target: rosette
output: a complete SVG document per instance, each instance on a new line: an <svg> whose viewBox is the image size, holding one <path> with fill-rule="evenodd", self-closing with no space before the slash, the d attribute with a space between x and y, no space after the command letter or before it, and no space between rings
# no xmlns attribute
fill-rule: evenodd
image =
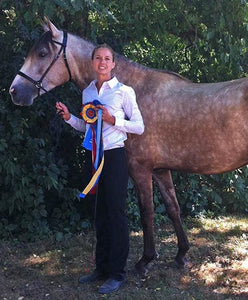
<svg viewBox="0 0 248 300"><path fill-rule="evenodd" d="M80 114L86 123L90 125L90 127L87 132L84 140L83 147L87 149L92 151L92 157L93 171L92 178L88 184L85 188L79 195L80 197L84 198L88 193L95 194L98 181L100 177L104 162L104 155L102 137L102 110L96 108L96 105L101 104L98 100L94 100L93 102L85 104Z"/></svg>

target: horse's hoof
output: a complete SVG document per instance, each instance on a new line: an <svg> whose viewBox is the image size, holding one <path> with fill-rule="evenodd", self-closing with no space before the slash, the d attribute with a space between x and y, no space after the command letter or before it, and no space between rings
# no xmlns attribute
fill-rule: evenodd
<svg viewBox="0 0 248 300"><path fill-rule="evenodd" d="M141 259L135 264L135 273L140 275L143 278L147 277L149 272L149 268L147 267L151 266L151 262L155 259L158 259L159 257L159 255L157 251L155 251L153 255L145 256L143 255Z"/></svg>
<svg viewBox="0 0 248 300"><path fill-rule="evenodd" d="M185 257L180 259L176 258L175 259L171 264L171 267L174 268L179 269L183 269L187 268L189 263L187 259Z"/></svg>
<svg viewBox="0 0 248 300"><path fill-rule="evenodd" d="M147 277L149 272L145 265L142 263L138 262L135 266L135 274L139 275L141 278L145 278Z"/></svg>

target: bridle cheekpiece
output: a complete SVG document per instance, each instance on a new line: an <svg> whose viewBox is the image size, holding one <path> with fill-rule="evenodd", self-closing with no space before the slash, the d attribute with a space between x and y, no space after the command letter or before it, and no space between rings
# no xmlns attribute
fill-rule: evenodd
<svg viewBox="0 0 248 300"><path fill-rule="evenodd" d="M64 62L68 72L69 76L69 81L71 81L71 73L67 59L66 55L67 37L67 32L65 31L63 31L63 42L61 43L57 41L53 40L51 41L61 46L59 51L52 61L48 67L42 75L40 79L38 80L37 81L32 78L19 70L17 74L19 75L30 81L30 82L34 84L38 91L38 96L40 96L40 92L41 88L44 92L50 92L43 87L42 82L45 77L55 63L59 58L63 50L63 56Z"/></svg>

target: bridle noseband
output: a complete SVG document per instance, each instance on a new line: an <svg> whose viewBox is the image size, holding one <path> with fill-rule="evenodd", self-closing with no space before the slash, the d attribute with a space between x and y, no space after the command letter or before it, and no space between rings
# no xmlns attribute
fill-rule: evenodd
<svg viewBox="0 0 248 300"><path fill-rule="evenodd" d="M40 96L40 92L41 88L44 92L49 92L43 87L42 82L43 80L52 67L59 58L63 50L63 56L64 62L68 72L69 76L69 81L71 81L71 73L67 59L66 55L67 37L67 32L65 31L63 31L63 42L61 43L54 40L51 41L57 44L62 46L61 47L59 51L52 61L48 67L42 75L40 79L36 81L37 80L32 79L31 77L20 71L17 74L23 77L33 83L36 88L37 88L38 92L38 96Z"/></svg>

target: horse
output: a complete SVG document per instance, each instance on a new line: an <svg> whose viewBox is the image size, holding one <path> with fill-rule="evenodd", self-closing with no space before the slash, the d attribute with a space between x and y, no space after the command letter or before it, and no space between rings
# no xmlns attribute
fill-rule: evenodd
<svg viewBox="0 0 248 300"><path fill-rule="evenodd" d="M136 93L138 105L142 114L145 126L145 132L139 136L129 134L125 146L127 156L129 175L133 180L137 193L143 232L143 254L135 265L137 271L142 274L146 274L148 264L157 257L154 238L153 180L157 183L169 217L174 227L177 238L177 253L174 259L176 266L183 267L187 264L187 253L189 249L189 242L181 221L180 210L171 176L171 170L202 174L218 174L236 169L248 163L248 79L244 78L224 82L212 83L194 83L174 72L158 70L143 66L116 53L116 61L115 74L120 81L133 87ZM9 91L14 104L24 106L32 105L35 98L71 80L81 91L95 78L91 67L91 54L94 44L78 36L59 29L47 18L42 22L44 32L40 39L33 45L23 65L11 84Z"/></svg>

